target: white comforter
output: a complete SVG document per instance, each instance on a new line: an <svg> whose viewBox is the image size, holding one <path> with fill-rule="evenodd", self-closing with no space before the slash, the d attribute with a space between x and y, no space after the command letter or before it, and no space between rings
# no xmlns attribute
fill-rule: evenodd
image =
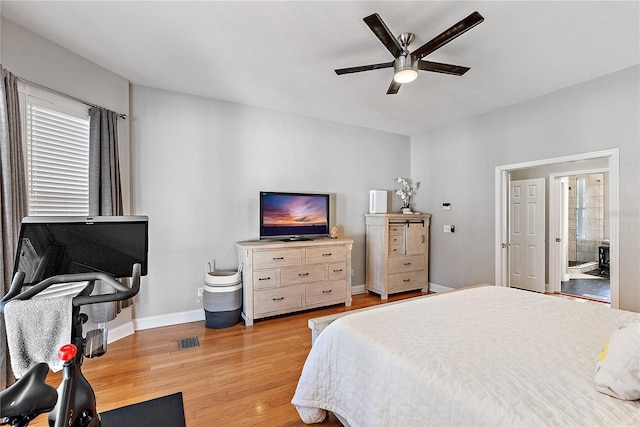
<svg viewBox="0 0 640 427"><path fill-rule="evenodd" d="M305 364L292 402L305 423L319 422L325 417L325 409L336 413L352 426L427 426L474 425L563 426L570 425L601 426L640 425L640 401L622 401L597 392L594 387L596 359L612 332L626 321L640 318L640 314L611 309L604 306L505 288L489 286L408 301L360 312L340 318L327 327L316 340Z"/></svg>

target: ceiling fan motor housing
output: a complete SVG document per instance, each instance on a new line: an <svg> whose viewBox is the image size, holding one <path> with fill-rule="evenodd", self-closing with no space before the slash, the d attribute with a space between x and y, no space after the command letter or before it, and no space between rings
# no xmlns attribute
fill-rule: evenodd
<svg viewBox="0 0 640 427"><path fill-rule="evenodd" d="M394 60L394 80L398 83L407 83L412 81L416 79L418 75L417 58L413 55L409 53L404 54L399 56Z"/></svg>

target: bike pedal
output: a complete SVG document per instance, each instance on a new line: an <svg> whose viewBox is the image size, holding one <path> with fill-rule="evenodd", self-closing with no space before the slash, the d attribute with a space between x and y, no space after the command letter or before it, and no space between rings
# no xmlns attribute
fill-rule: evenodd
<svg viewBox="0 0 640 427"><path fill-rule="evenodd" d="M85 345L84 356L88 358L92 358L102 356L107 351L108 329L97 329L86 332Z"/></svg>

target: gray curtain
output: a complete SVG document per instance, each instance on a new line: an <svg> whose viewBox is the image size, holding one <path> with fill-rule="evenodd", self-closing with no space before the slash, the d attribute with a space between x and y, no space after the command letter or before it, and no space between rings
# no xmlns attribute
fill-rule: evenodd
<svg viewBox="0 0 640 427"><path fill-rule="evenodd" d="M90 118L89 173L89 216L106 215L123 215L122 199L119 166L117 128L118 113L101 108L93 107L89 110Z"/></svg>
<svg viewBox="0 0 640 427"><path fill-rule="evenodd" d="M2 275L3 285L0 293L3 297L8 290L11 283L14 259L20 227L21 220L27 213L27 192L23 157L17 82L16 76L4 69L0 63L3 81L0 87L0 226L0 237L2 241L0 271ZM4 316L0 316L0 388L4 389L15 381L10 365L5 332Z"/></svg>
<svg viewBox="0 0 640 427"><path fill-rule="evenodd" d="M103 108L93 107L89 110L90 119L89 152L89 216L110 215L123 215L123 210L118 151L117 124L118 114ZM114 314L120 313L121 309L132 304L130 299L116 303ZM97 288L102 287L97 282Z"/></svg>

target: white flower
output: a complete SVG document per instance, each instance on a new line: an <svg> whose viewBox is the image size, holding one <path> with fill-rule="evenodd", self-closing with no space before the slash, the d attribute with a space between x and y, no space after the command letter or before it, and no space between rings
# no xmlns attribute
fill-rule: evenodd
<svg viewBox="0 0 640 427"><path fill-rule="evenodd" d="M396 177L396 182L400 183L404 188L396 189L395 194L399 196L403 202L403 207L409 207L410 205L411 197L417 190L419 188L420 182L410 183L405 179L400 177Z"/></svg>

